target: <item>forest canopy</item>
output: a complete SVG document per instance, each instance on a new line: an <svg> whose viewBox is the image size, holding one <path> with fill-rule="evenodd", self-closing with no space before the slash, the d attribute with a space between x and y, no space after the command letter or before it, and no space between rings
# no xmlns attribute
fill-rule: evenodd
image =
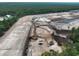
<svg viewBox="0 0 79 59"><path fill-rule="evenodd" d="M13 7L11 4L11 6L7 4L8 5L4 4L5 5L0 4L0 17L2 17L8 14L14 16L16 16L11 20L4 21L6 20L2 21L0 21L0 36L2 36L5 32L6 31L15 23L18 19L19 18L26 15L40 14L50 13L61 12L73 10L78 10L79 8L78 6L58 6L44 7L29 7L23 6L17 5L19 6L14 5ZM6 25L6 26L5 27L5 25Z"/></svg>

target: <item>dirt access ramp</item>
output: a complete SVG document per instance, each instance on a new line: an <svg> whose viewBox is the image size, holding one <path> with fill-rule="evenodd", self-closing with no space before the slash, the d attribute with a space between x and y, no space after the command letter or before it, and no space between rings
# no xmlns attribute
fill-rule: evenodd
<svg viewBox="0 0 79 59"><path fill-rule="evenodd" d="M32 25L31 21L32 17L28 16L26 16L21 18L12 26L12 27L0 40L0 55L5 56L13 56L18 55L19 56L23 54L24 45L26 44L24 44L26 41L26 39L28 36L29 31Z"/></svg>

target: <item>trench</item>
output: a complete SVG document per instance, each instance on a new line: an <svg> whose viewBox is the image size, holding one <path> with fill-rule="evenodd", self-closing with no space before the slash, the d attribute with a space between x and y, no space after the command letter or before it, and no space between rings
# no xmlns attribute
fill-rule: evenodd
<svg viewBox="0 0 79 59"><path fill-rule="evenodd" d="M30 35L32 27L31 25L27 38L26 37L26 41L24 47L24 49L22 55L23 56L27 56L28 48L30 46L28 46L31 39L30 40Z"/></svg>
<svg viewBox="0 0 79 59"><path fill-rule="evenodd" d="M27 56L27 55L29 48L29 44L31 41L31 39L36 41L37 39L36 40L32 37L30 36L33 29L33 25L32 25L29 31L28 36L26 39L25 46L24 47L23 54L21 55L26 56ZM48 33L49 31L43 28L40 28L47 31ZM44 37L38 36L34 36L37 37L43 38ZM42 45L42 43L39 43L39 45ZM53 44L52 41L50 45ZM46 42L48 43L47 40ZM38 28L38 27L37 26L37 28ZM35 30L35 29L34 28L34 30ZM35 35L35 34L34 33L34 35ZM38 48L38 47L37 46L37 48Z"/></svg>

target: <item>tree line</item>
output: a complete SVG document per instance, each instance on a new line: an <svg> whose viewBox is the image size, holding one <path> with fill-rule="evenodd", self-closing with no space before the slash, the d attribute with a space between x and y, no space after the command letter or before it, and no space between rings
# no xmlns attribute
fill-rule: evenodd
<svg viewBox="0 0 79 59"><path fill-rule="evenodd" d="M79 9L78 5L77 7L71 6L61 6L63 7L55 6L56 7L52 6L54 7L41 8L37 7L39 8L32 8L28 7L30 8L24 7L14 7L16 6L9 8L4 7L6 8L0 8L0 17L4 16L8 14L10 15L17 16L11 19L13 20L8 20L0 21L0 36L2 36L5 32L6 31L16 22L18 18L26 15L40 14L50 13L53 12L53 13L56 12L62 12L66 11Z"/></svg>

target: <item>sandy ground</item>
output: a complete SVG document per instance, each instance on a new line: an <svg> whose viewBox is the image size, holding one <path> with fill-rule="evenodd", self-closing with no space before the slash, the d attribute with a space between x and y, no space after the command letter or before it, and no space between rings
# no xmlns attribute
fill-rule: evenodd
<svg viewBox="0 0 79 59"><path fill-rule="evenodd" d="M30 43L29 44L28 52L27 55L30 56L39 56L43 53L47 51L52 50L56 51L60 53L62 52L62 50L60 46L59 47L56 41L55 41L52 35L52 34L54 31L47 26L38 26L40 27L36 27L36 33L37 39L35 40L32 38ZM34 26L32 29L31 36L34 36ZM52 42L54 43L50 45L50 42ZM42 45L39 45L41 41ZM40 23L41 23L41 22L40 21Z"/></svg>
<svg viewBox="0 0 79 59"><path fill-rule="evenodd" d="M64 17L65 18L69 18L67 17L73 18L72 15L68 14L70 13L68 12L64 13L55 13L45 14L35 15L31 15L20 18L11 28L12 29L8 30L4 36L0 38L0 55L6 56L4 55L8 56L6 55L11 56L9 55L13 56L16 55L14 56L18 55L19 56L20 54L21 56L24 48L24 47L27 36L28 38L28 33L30 28L32 24L31 23L32 17L46 17L52 20L52 19ZM72 14L76 16L77 15L78 17L79 14L78 13L74 13ZM40 47L37 52L41 49ZM36 47L39 47L37 44ZM46 45L46 44L47 43L43 44ZM34 44L36 43L31 43ZM33 48L35 49L34 46ZM44 49L46 49L45 47ZM34 55L36 55L35 53ZM63 17L63 15L64 15L64 16ZM38 43L38 40L37 41ZM56 47L56 49L57 49L57 48ZM40 53L39 52L39 54L40 54Z"/></svg>

